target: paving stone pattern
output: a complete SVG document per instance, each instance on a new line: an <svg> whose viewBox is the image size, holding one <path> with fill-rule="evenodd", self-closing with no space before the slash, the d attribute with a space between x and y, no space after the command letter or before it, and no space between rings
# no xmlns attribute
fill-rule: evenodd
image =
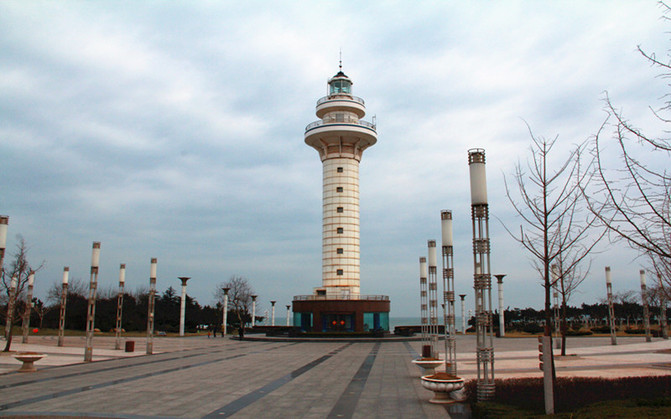
<svg viewBox="0 0 671 419"><path fill-rule="evenodd" d="M65 348L58 348L47 338L41 340L36 337L31 345L16 345L16 350L34 350L47 353L48 357L36 363L39 372L26 374L16 372L20 363L9 356L0 356L0 416L76 416L129 418L160 417L321 418L430 418L449 417L445 407L428 403L433 394L421 387L420 370L410 362L420 352L421 342L396 340L380 342L342 342L240 341L227 338L209 339L202 337L154 339L156 354L145 356L142 339L137 339L135 354L113 350L113 339L95 338L93 363L83 363L83 346L80 338L71 338ZM671 342L658 340L645 344L643 338L625 340L613 347L598 339L570 340L571 356L557 359L557 375L623 376L671 374L671 370L662 367L671 363ZM496 377L539 376L536 339L496 339ZM459 375L468 379L475 378L474 337L460 336L457 343Z"/></svg>

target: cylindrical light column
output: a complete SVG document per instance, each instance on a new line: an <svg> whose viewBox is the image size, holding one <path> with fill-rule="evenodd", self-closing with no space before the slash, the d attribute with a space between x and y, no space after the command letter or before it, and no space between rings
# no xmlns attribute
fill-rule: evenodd
<svg viewBox="0 0 671 419"><path fill-rule="evenodd" d="M150 286L148 298L148 308L147 331L147 335L146 354L149 355L153 354L153 338L154 330L155 308L155 301L157 273L157 258L151 258L150 277Z"/></svg>
<svg viewBox="0 0 671 419"><path fill-rule="evenodd" d="M178 277L181 281L182 285L181 301L180 308L180 315L179 332L180 336L184 336L185 318L186 298L186 294L187 282L191 277Z"/></svg>
<svg viewBox="0 0 671 419"><path fill-rule="evenodd" d="M453 249L453 237L452 212L448 210L442 210L441 216L442 250L443 276L443 301L445 346L445 364L447 373L456 376L457 374L456 342L455 309L454 274Z"/></svg>
<svg viewBox="0 0 671 419"><path fill-rule="evenodd" d="M62 289L60 306L59 323L58 342L58 346L60 347L64 346L64 339L65 319L68 289L69 271L69 267L64 267L62 281Z"/></svg>
<svg viewBox="0 0 671 419"><path fill-rule="evenodd" d="M503 284L503 279L507 274L497 274L493 276L495 276L497 280L498 286L498 293L499 315L499 328L500 332L499 336L504 338L505 334L505 326L504 307Z"/></svg>
<svg viewBox="0 0 671 419"><path fill-rule="evenodd" d="M26 306L23 314L22 323L22 328L23 336L22 343L28 343L28 339L30 324L30 319L32 308L32 300L34 285L34 280L35 272L31 270L28 277L28 286L26 298Z"/></svg>
<svg viewBox="0 0 671 419"><path fill-rule="evenodd" d="M613 303L612 286L611 270L608 265L605 269L606 282L607 288L608 309L609 323L610 327L611 345L617 345L615 324Z"/></svg>
<svg viewBox="0 0 671 419"><path fill-rule="evenodd" d="M465 305L464 301L467 294L460 294L459 296L461 300L461 308L462 328L462 334L465 334L466 330L466 320L465 309Z"/></svg>
<svg viewBox="0 0 671 419"><path fill-rule="evenodd" d="M227 322L228 302L229 298L228 297L228 293L230 289L231 288L223 288L224 294L223 318L222 331L222 337L225 337L227 332Z"/></svg>
<svg viewBox="0 0 671 419"><path fill-rule="evenodd" d="M86 342L84 358L84 362L92 362L92 350L95 325L95 316L96 296L99 267L100 250L101 242L93 242L91 265L90 278L89 296L88 300L87 317Z"/></svg>
<svg viewBox="0 0 671 419"><path fill-rule="evenodd" d="M120 351L121 347L121 341L122 319L123 298L124 294L125 280L125 271L126 267L125 264L120 264L119 279L119 289L117 301L116 323L115 332L115 349Z"/></svg>
<svg viewBox="0 0 671 419"><path fill-rule="evenodd" d="M271 307L272 305L271 312L271 326L275 326L275 307L276 301L271 301Z"/></svg>
<svg viewBox="0 0 671 419"><path fill-rule="evenodd" d="M291 305L286 305L287 310L286 317L286 326L290 326L290 311Z"/></svg>
<svg viewBox="0 0 671 419"><path fill-rule="evenodd" d="M0 274L3 272L4 260L6 245L6 240L8 228L8 224L9 218L8 216L0 216Z"/></svg>
<svg viewBox="0 0 671 419"><path fill-rule="evenodd" d="M646 342L651 342L649 306L648 301L646 281L645 270L640 270L641 298L642 298L643 312L645 332L646 338Z"/></svg>
<svg viewBox="0 0 671 419"><path fill-rule="evenodd" d="M436 240L428 240L428 263L429 273L428 281L429 297L429 324L431 348L431 357L438 359L439 358L437 349L438 335L438 321L437 286L437 257Z"/></svg>
<svg viewBox="0 0 671 419"><path fill-rule="evenodd" d="M5 333L6 344L5 351L8 351L10 347L12 338L12 330L14 310L18 284L18 279L17 275L13 275L10 282L9 297L7 308L6 320Z"/></svg>
<svg viewBox="0 0 671 419"><path fill-rule="evenodd" d="M419 257L420 271L420 297L421 319L422 356L423 357L430 357L429 332L428 307L428 299L427 282L428 274L426 257Z"/></svg>
<svg viewBox="0 0 671 419"><path fill-rule="evenodd" d="M658 278L660 293L660 322L662 338L666 340L669 339L668 330L667 317L666 313L667 309L667 300L664 286L663 285L662 279L660 274L658 274Z"/></svg>
<svg viewBox="0 0 671 419"><path fill-rule="evenodd" d="M494 358L491 289L489 222L485 164L485 153L483 149L470 149L468 153L468 158L470 177L472 222L473 236L475 309L476 315L477 353L477 401L491 400L495 392L494 373Z"/></svg>
<svg viewBox="0 0 671 419"><path fill-rule="evenodd" d="M255 325L256 309L256 303L257 295L253 295L251 296L252 300L252 314L251 323L252 329ZM241 327L244 327L244 325L241 325Z"/></svg>

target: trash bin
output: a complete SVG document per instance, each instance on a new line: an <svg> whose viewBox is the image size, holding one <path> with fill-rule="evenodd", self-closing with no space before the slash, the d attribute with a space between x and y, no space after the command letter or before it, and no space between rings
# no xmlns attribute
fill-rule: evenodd
<svg viewBox="0 0 671 419"><path fill-rule="evenodd" d="M125 352L134 352L135 341L126 341L125 344Z"/></svg>

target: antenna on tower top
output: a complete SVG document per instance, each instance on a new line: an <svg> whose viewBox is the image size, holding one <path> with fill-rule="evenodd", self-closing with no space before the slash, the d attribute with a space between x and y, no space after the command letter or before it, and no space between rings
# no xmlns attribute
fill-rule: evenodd
<svg viewBox="0 0 671 419"><path fill-rule="evenodd" d="M339 54L339 70L342 71L342 49L341 47Z"/></svg>

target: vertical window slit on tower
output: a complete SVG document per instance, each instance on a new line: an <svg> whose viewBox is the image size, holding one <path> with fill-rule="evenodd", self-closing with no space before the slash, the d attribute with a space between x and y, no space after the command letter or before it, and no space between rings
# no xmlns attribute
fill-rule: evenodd
<svg viewBox="0 0 671 419"><path fill-rule="evenodd" d="M344 208L342 207L337 207L337 213L342 213L344 212Z"/></svg>
<svg viewBox="0 0 671 419"><path fill-rule="evenodd" d="M343 254L343 248L337 248L337 254Z"/></svg>
<svg viewBox="0 0 671 419"><path fill-rule="evenodd" d="M338 227L337 230L337 234L343 234L344 232L343 228L342 227Z"/></svg>
<svg viewBox="0 0 671 419"><path fill-rule="evenodd" d="M341 269L339 269L336 271L337 275L342 276L343 274L343 270Z"/></svg>

